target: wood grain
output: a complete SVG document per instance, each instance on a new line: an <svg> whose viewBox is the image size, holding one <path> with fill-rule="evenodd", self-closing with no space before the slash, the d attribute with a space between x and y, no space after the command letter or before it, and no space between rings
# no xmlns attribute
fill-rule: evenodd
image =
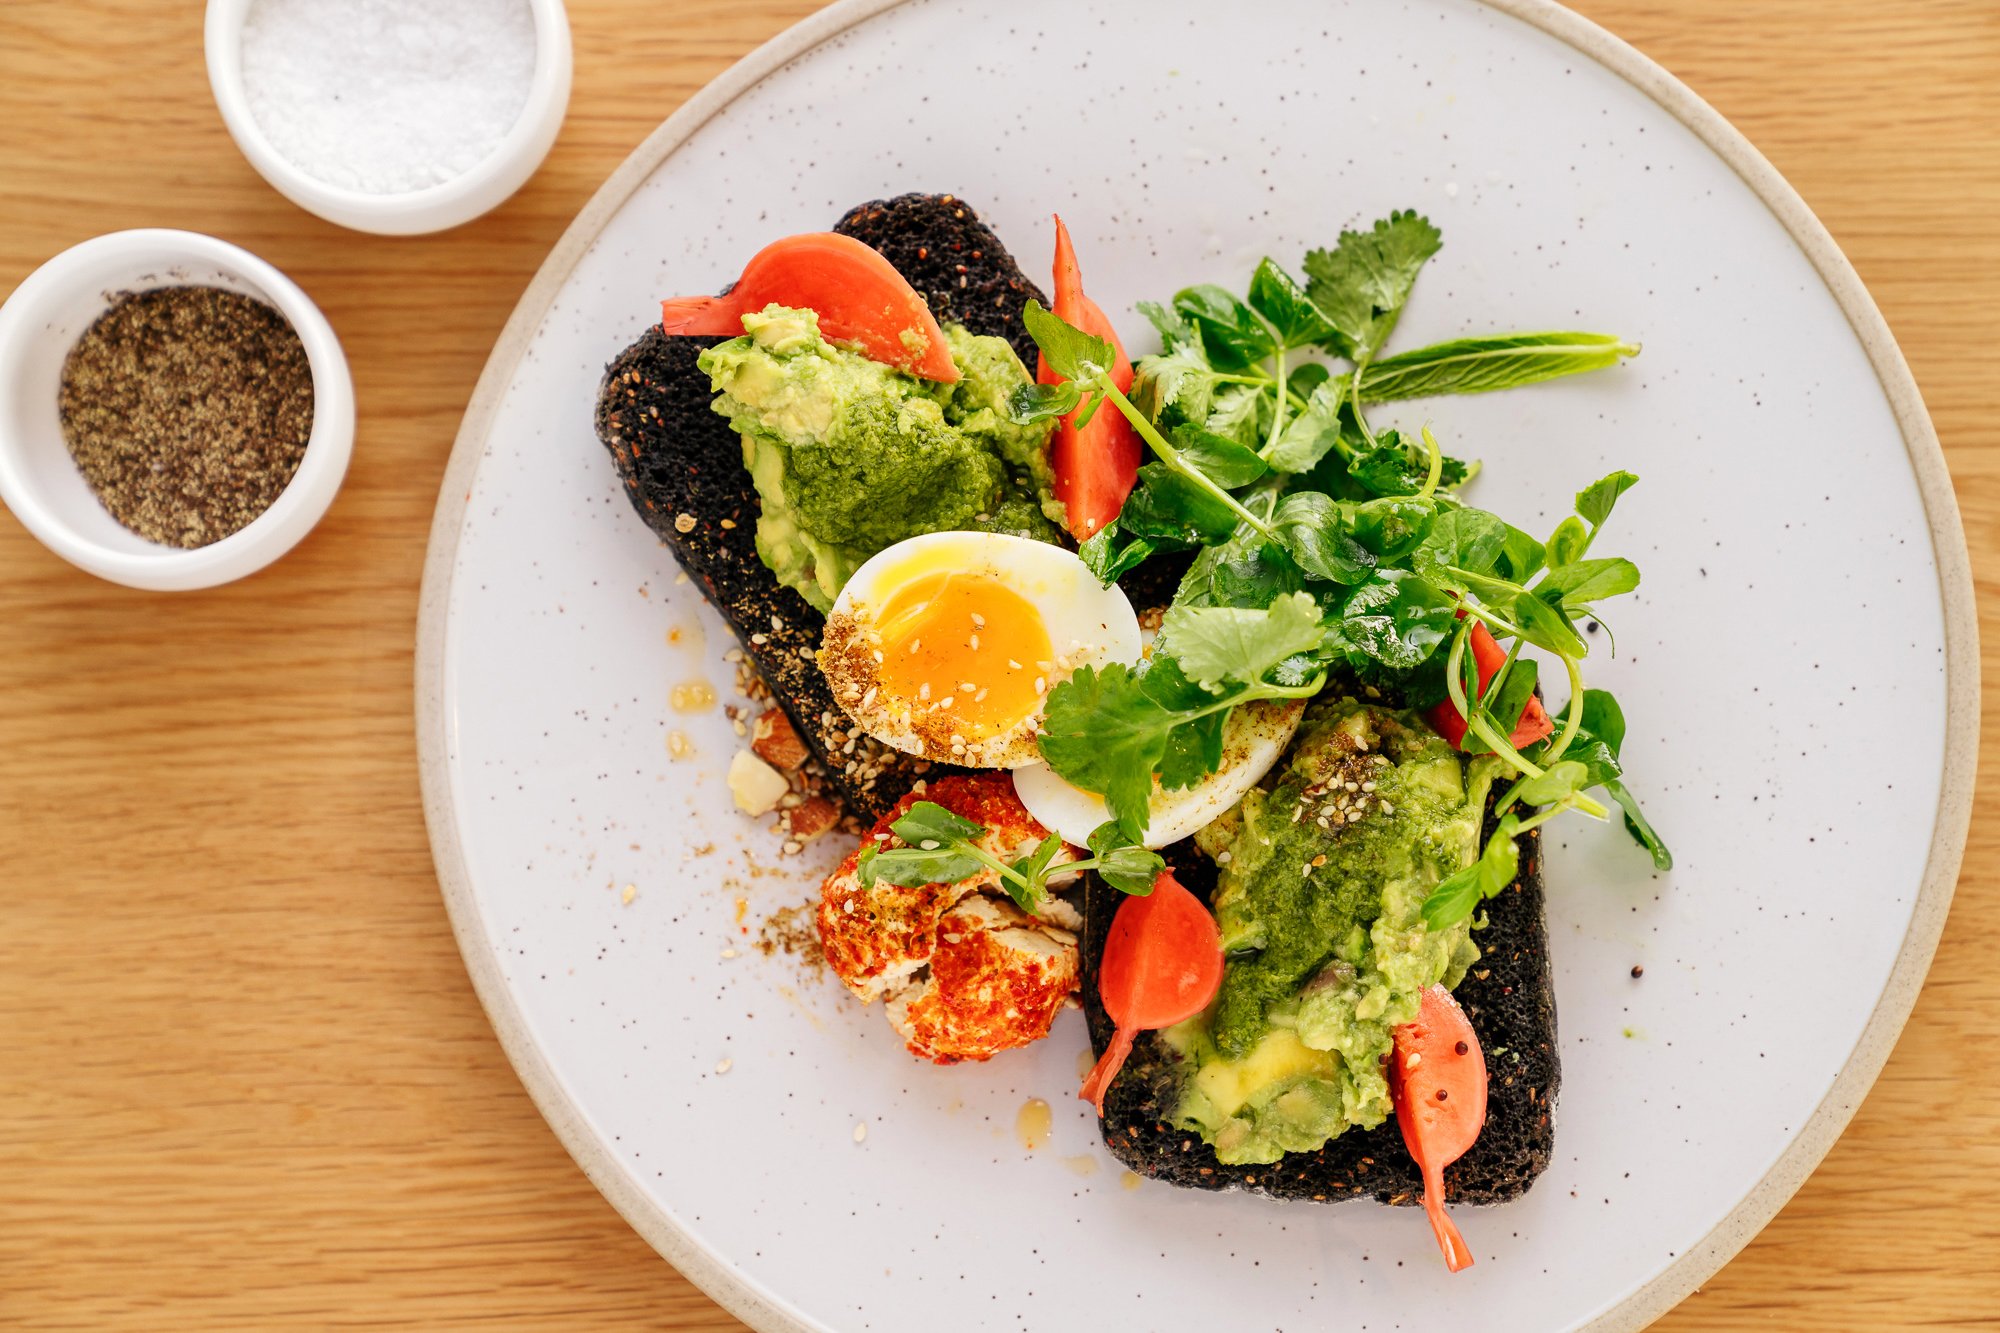
<svg viewBox="0 0 2000 1333"><path fill-rule="evenodd" d="M0 1326L47 1329L394 1327L730 1329L737 1325L655 1257L585 1182L531 1107L493 1039L459 962L433 879L418 801L411 717L411 656L418 582L435 488L485 352L540 259L597 184L660 118L749 48L816 7L810 0L572 0L577 94L546 169L498 213L445 237L394 241L350 234L298 211L263 185L225 136L201 69L200 5L149 0L6 0L0 17L0 292L75 240L130 225L186 226L241 242L298 278L342 331L357 381L362 423L352 473L328 519L290 558L240 586L174 597L133 593L80 575L0 518ZM1903 343L1936 420L1960 494L1984 608L2000 565L2000 8L1984 0L1586 0L1579 7L1681 75L1748 134L1799 187L1852 257ZM1931 979L1886 1074L1824 1166L1758 1242L1659 1327L1675 1330L1991 1327L2000 1308L2000 1060L2000 897L2000 794L1981 799L1959 895Z"/></svg>

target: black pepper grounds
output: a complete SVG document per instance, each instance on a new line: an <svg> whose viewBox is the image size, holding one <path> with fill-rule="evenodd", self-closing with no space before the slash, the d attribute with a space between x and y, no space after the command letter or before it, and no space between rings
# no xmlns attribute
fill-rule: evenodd
<svg viewBox="0 0 2000 1333"><path fill-rule="evenodd" d="M102 503L121 524L151 541L182 548L204 547L244 527L272 504L296 471L310 437L314 404L310 367L299 336L277 310L239 293L207 286L175 286L122 296L85 332L65 359L59 390L60 425L72 456Z"/></svg>

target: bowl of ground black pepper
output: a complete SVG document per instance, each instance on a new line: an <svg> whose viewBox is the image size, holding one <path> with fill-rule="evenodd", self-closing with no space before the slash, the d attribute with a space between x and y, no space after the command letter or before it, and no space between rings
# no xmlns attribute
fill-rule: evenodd
<svg viewBox="0 0 2000 1333"><path fill-rule="evenodd" d="M344 477L354 441L354 399L347 363L329 323L302 290L272 266L234 245L197 233L142 229L96 237L52 259L26 279L0 309L0 500L45 545L72 563L107 580L142 589L179 590L216 586L259 570L296 545L326 512Z"/></svg>

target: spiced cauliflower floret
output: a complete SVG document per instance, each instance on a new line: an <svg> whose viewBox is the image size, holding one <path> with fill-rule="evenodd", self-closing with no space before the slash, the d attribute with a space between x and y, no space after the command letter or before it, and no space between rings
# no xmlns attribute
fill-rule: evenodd
<svg viewBox="0 0 2000 1333"><path fill-rule="evenodd" d="M1051 894L1034 916L1018 908L1005 894L996 871L986 870L956 883L901 887L882 880L864 888L857 873L860 851L872 844L885 851L903 845L890 828L918 800L928 800L985 828L979 846L1006 864L1027 856L1049 835L1022 807L1004 773L940 779L891 810L824 883L816 920L827 963L864 1002L884 998L889 1019L914 1054L941 1063L983 1059L1046 1036L1056 1013L1078 986L1077 913L1070 904ZM1077 859L1077 852L1064 846L1055 863Z"/></svg>

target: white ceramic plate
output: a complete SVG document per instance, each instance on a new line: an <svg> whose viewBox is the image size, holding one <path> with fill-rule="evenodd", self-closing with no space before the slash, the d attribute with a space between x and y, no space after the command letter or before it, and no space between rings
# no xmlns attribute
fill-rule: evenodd
<svg viewBox="0 0 2000 1333"><path fill-rule="evenodd" d="M425 588L418 677L426 800L440 875L469 968L510 1057L571 1152L635 1227L723 1303L761 1329L1270 1328L1636 1328L1692 1289L1767 1221L1827 1149L1879 1069L1915 995L1945 913L1965 830L1976 730L1976 649L1963 541L1934 434L1883 322L1821 227L1758 155L1684 88L1617 41L1557 7L1523 1L1236 5L1160 0L1113 22L1056 0L858 0L824 13L755 54L667 121L588 207L519 307L482 380L442 488ZM1487 460L1478 500L1532 527L1551 525L1578 486L1619 465L1645 479L1618 509L1614 542L1646 575L1593 674L1627 701L1631 779L1679 857L1660 878L1617 828L1564 828L1547 860L1564 1072L1554 1164L1524 1201L1460 1216L1480 1264L1448 1279L1416 1210L1289 1205L1123 1184L1073 1091L1085 1032L1072 1013L1048 1042L979 1067L936 1070L908 1059L882 1020L738 933L813 888L767 833L733 814L720 774L736 741L718 715L674 716L670 687L700 677L727 686L719 627L630 509L589 426L601 366L676 292L715 290L766 240L828 225L850 203L914 188L966 196L1035 271L1047 264L1051 208L1071 223L1097 299L1115 313L1199 279L1241 288L1262 253L1286 260L1399 206L1424 209L1444 230L1395 345L1496 328L1588 327L1643 340L1645 355L1620 371L1509 394L1420 404L1382 418L1432 422L1455 449ZM1028 1152L1012 1126L1031 1095L1056 1107L1052 1143ZM698 756L671 761L668 730L687 732Z"/></svg>

